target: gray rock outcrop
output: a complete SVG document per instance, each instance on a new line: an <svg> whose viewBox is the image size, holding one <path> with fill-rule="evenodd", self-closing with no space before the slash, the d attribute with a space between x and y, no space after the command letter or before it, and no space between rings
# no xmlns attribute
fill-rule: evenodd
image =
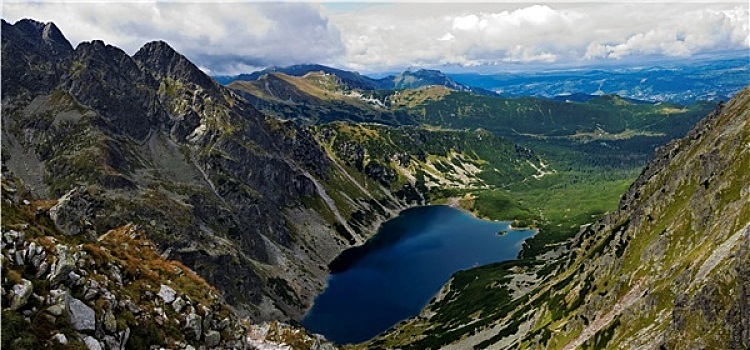
<svg viewBox="0 0 750 350"><path fill-rule="evenodd" d="M96 326L96 318L94 310L82 301L74 298L70 298L68 304L68 309L70 316L70 321L74 329L81 331L93 331Z"/></svg>

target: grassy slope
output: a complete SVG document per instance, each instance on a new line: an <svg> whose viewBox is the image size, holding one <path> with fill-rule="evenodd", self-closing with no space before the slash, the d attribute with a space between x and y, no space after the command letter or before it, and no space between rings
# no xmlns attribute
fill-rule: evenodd
<svg viewBox="0 0 750 350"><path fill-rule="evenodd" d="M562 348L573 341L587 348L613 347L617 344L628 346L656 346L664 339L670 348L683 348L693 343L720 348L741 346L727 339L735 326L718 320L734 317L731 310L743 301L736 299L738 287L743 283L738 271L743 258L725 255L716 272L694 282L698 286L688 287L679 270L694 275L712 252L721 252L718 246L750 221L747 202L747 182L748 152L731 144L746 144L748 135L747 123L731 119L736 115L748 115L748 90L741 94L745 99L734 103L718 122L709 121L709 127L734 124L732 131L717 130L711 137L715 139L718 134L726 135L722 142L682 140L671 149L680 151L666 171L657 172L657 176L636 188L638 195L628 194L626 203L640 203L641 209L634 213L618 211L584 231L574 245L574 253L569 261L555 262L536 271L537 277L552 278L517 299L510 298L507 284L498 281L511 273L532 271L530 258L509 264L497 264L457 273L437 301L427 307L432 318L420 317L401 323L395 331L375 339L365 346L378 347L431 348L477 334L477 340L466 342L462 347L484 348L517 333L522 347L537 348ZM669 318L676 302L693 309L685 320L686 326L676 326L667 338L662 337L663 330L676 325ZM462 311L477 304L486 306L470 320ZM635 305L627 314L609 314L617 303L624 308ZM574 196L560 198L560 205L579 203ZM714 317L695 310L707 307L718 313ZM717 147L719 158L709 158L713 147ZM602 324L590 324L596 318L611 320ZM668 182L678 178L687 179L673 185ZM702 177L708 179L705 186L699 186ZM710 213L721 208L719 217ZM644 219L643 210L652 212Z"/></svg>

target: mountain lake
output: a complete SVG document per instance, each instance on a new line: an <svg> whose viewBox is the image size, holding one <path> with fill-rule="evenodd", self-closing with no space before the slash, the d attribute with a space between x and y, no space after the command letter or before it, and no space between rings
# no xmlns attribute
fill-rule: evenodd
<svg viewBox="0 0 750 350"><path fill-rule="evenodd" d="M481 220L466 212L446 206L437 205L412 208L404 211L398 216L384 223L375 235L364 244L344 251L329 266L331 270L326 289L317 297L313 306L300 322L312 332L322 334L328 339L340 344L363 342L372 338L401 321L418 314L449 279L452 274L460 270L516 258L525 239L533 236L534 230L511 230L508 222Z"/></svg>

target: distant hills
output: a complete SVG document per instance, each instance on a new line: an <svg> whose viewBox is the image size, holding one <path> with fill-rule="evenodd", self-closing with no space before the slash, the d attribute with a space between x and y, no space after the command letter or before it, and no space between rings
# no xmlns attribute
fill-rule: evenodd
<svg viewBox="0 0 750 350"><path fill-rule="evenodd" d="M340 76L333 70L308 72L300 77L276 72L259 75L255 81L236 80L226 86L245 98L256 108L268 115L309 124L320 124L335 121L366 122L397 126L425 124L454 129L473 129L480 127L501 135L517 139L530 137L534 139L564 139L578 145L581 140L592 141L609 146L627 142L615 147L638 148L647 156L655 145L685 134L690 126L713 107L706 103L698 103L685 107L677 104L665 103L660 104L614 95L596 95L579 93L549 98L528 97L516 98L477 94L438 71L409 71L387 78L392 84L391 89L369 90L349 89L354 83L352 77L367 78L355 73L347 72ZM300 74L302 69L286 70Z"/></svg>
<svg viewBox="0 0 750 350"><path fill-rule="evenodd" d="M655 102L663 101L681 104L688 104L698 101L726 101L745 86L750 79L750 62L745 54L744 57L690 60L650 67L620 67L608 69L570 69L554 71L540 71L512 72L492 74L452 74L451 77L466 84L494 91L505 96L534 96L547 98L578 93L591 95L614 94L624 97Z"/></svg>
<svg viewBox="0 0 750 350"><path fill-rule="evenodd" d="M698 101L712 101L727 100L750 80L750 62L745 58L723 58L696 60L648 68L638 67L618 67L610 69L568 69L553 71L510 72L490 74L466 73L455 74L426 69L408 69L398 74L376 79L358 73L316 64L304 64L285 67L272 67L248 74L213 77L222 84L227 85L236 80L254 81L269 73L280 73L300 77L312 72L321 72L338 76L348 89L363 90L397 89L414 88L433 85L444 86L452 90L470 92L482 95L515 97L530 96L561 100L566 100L565 96L574 95L572 101L586 102L574 99L586 95L596 96L607 94L615 94L632 101L666 102L689 104Z"/></svg>
<svg viewBox="0 0 750 350"><path fill-rule="evenodd" d="M219 78L218 81L227 84L234 80L249 81L257 80L263 76L273 73L283 73L287 75L300 77L312 72L321 72L338 76L346 85L350 89L376 90L377 89L386 88L387 82L383 79L375 79L362 75L358 73L334 68L317 64L302 64L283 67L273 66L266 69L248 74L241 74L235 77L229 77Z"/></svg>
<svg viewBox="0 0 750 350"><path fill-rule="evenodd" d="M453 90L493 96L497 94L492 91L459 83L442 72L438 70L421 69L417 70L408 69L396 75L391 75L378 79L368 77L355 72L343 70L317 64L302 64L283 67L275 66L248 74L242 74L232 77L222 76L214 78L219 82L226 85L234 81L256 81L269 74L276 73L281 73L291 76L301 77L311 73L321 73L335 75L341 80L342 88L349 90L375 90L415 88L434 85L447 87Z"/></svg>

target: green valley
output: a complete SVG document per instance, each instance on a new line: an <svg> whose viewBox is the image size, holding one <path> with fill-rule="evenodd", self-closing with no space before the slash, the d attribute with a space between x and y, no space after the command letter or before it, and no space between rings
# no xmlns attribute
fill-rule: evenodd
<svg viewBox="0 0 750 350"><path fill-rule="evenodd" d="M508 96L463 84L435 69L410 69L376 78L320 65L273 66L221 85L201 67L163 41L150 41L131 54L97 39L72 46L55 24L24 19L12 24L2 20L2 283L3 348L174 349L460 349L749 348L750 237L750 87L726 102L648 102L607 94L545 98ZM485 219L511 222L489 230L490 239L527 227L507 255L514 260L474 260L448 271L426 295L443 286L421 312L361 344L333 344L299 325L336 272L331 262L369 241L383 224L411 207L445 204ZM442 244L453 258L456 244L433 241L412 251ZM418 216L410 226L433 221ZM440 207L480 222L464 212ZM498 249L488 245L491 258Z"/></svg>

